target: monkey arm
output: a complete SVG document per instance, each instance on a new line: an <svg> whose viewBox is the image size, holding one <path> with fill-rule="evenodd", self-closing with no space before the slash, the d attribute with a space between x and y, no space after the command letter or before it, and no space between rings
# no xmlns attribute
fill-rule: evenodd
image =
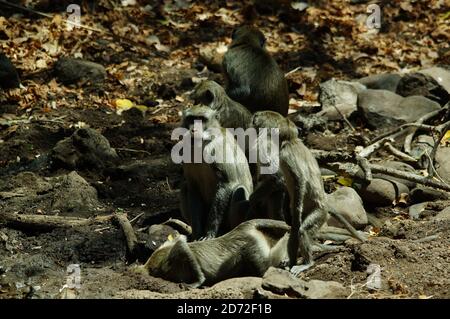
<svg viewBox="0 0 450 319"><path fill-rule="evenodd" d="M230 199L233 190L227 185L222 183L223 184L218 184L217 190L209 213L207 218L206 229L206 236L202 239L207 239L214 238L218 236L220 226L222 225L223 219L224 214L227 214L229 209Z"/></svg>
<svg viewBox="0 0 450 319"><path fill-rule="evenodd" d="M189 287L196 288L200 286L204 283L206 279L204 274L197 260L189 246L184 236L176 242L170 253L169 262L175 267L177 267L177 264L182 268L177 271L176 277L177 276L181 275L182 277L186 276L186 278L181 278L184 283ZM190 282L186 283L187 279L188 276Z"/></svg>

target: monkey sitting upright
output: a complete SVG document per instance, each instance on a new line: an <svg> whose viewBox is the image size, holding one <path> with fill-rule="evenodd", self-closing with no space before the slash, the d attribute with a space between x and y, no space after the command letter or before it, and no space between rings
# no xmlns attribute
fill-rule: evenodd
<svg viewBox="0 0 450 319"><path fill-rule="evenodd" d="M192 152L191 161L182 163L185 181L181 188L181 212L186 221L191 225L194 239L204 239L213 238L231 229L246 219L246 212L248 208L248 198L253 189L252 176L244 153L235 140L233 135L219 125L216 116L216 112L209 107L197 105L183 111L182 127L189 129L189 141ZM197 131L196 120L200 120L202 132ZM195 161L196 151L203 157ZM213 135L214 130L219 136Z"/></svg>
<svg viewBox="0 0 450 319"><path fill-rule="evenodd" d="M217 118L221 126L225 128L240 128L247 129L250 124L251 114L244 106L228 97L224 89L215 81L206 80L199 83L194 89L191 97L196 104L205 105L209 107L217 112Z"/></svg>
<svg viewBox="0 0 450 319"><path fill-rule="evenodd" d="M203 285L210 285L229 278L244 276L262 276L270 266L278 267L286 257L286 235L290 228L285 222L265 219L255 219L242 223L231 231L220 237L204 241L186 242L186 237L182 235L171 241L165 243L156 250L139 270L156 277L160 277L169 281L185 283L194 288Z"/></svg>
<svg viewBox="0 0 450 319"><path fill-rule="evenodd" d="M310 151L301 141L298 137L297 128L293 122L277 113L270 111L262 111L254 114L252 120L252 126L257 129L266 128L277 128L279 132L279 163L290 199L291 225L292 229L289 236L288 245L289 266L292 274L296 275L312 266L313 262L312 247L316 236L328 218L328 212L337 217L356 238L364 240L350 224L340 215L328 208L319 166L316 160ZM303 259L303 265L296 265L298 251Z"/></svg>
<svg viewBox="0 0 450 319"><path fill-rule="evenodd" d="M274 59L265 49L265 38L262 32L255 28L250 26L242 26L235 29L232 34L232 42L224 56L222 64L226 83L226 91L229 97L245 106L253 113L257 111L268 110L275 111L285 116L287 115L289 106L289 95L287 82L283 73Z"/></svg>

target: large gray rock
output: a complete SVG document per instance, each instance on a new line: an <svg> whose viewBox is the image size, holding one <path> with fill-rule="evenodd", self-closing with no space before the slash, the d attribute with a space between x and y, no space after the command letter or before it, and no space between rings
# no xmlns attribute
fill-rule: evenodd
<svg viewBox="0 0 450 319"><path fill-rule="evenodd" d="M382 74L372 75L359 79L358 82L364 85L369 89L386 90L393 92L396 92L397 86L401 78L400 74L391 74Z"/></svg>
<svg viewBox="0 0 450 319"><path fill-rule="evenodd" d="M342 284L332 281L325 281L317 280L305 281L295 277L288 271L282 269L270 267L264 275L262 283L262 288L270 291L276 294L292 296L292 297L312 299L329 298L343 298L347 297L349 293L349 289L345 288Z"/></svg>
<svg viewBox="0 0 450 319"><path fill-rule="evenodd" d="M341 115L337 111L334 106L336 106L343 115L347 117L357 110L357 103L358 93L366 89L364 86L356 82L339 81L332 79L320 84L320 90L319 99L323 110L317 114L323 116L330 120L338 120L342 119Z"/></svg>
<svg viewBox="0 0 450 319"><path fill-rule="evenodd" d="M75 84L88 84L97 85L103 83L106 77L106 72L105 68L101 65L97 63L92 62L81 59L64 57L59 59L56 63L54 67L54 71L55 75L59 81L66 85Z"/></svg>
<svg viewBox="0 0 450 319"><path fill-rule="evenodd" d="M328 205L332 207L340 214L344 216L351 225L358 229L364 228L368 224L368 219L367 214L364 208L362 200L358 194L353 188L347 187L342 187L332 193L327 195ZM330 226L341 227L345 227L333 217L329 217L328 223Z"/></svg>
<svg viewBox="0 0 450 319"><path fill-rule="evenodd" d="M450 199L450 193L448 192L437 190L419 185L417 187L413 189L410 193L410 199L415 203L420 203L429 201L442 200L446 200Z"/></svg>
<svg viewBox="0 0 450 319"><path fill-rule="evenodd" d="M442 86L431 76L424 73L411 73L403 76L398 84L397 88L396 93L404 97L417 95L426 97L442 105L446 103L449 99L449 94L446 89Z"/></svg>
<svg viewBox="0 0 450 319"><path fill-rule="evenodd" d="M438 213L433 219L433 220L444 221L450 221L450 207L447 207Z"/></svg>
<svg viewBox="0 0 450 319"><path fill-rule="evenodd" d="M365 204L368 204L377 207L389 206L403 193L409 193L409 190L407 186L401 183L397 182L374 178L367 187L361 189L359 193Z"/></svg>
<svg viewBox="0 0 450 319"><path fill-rule="evenodd" d="M376 128L385 128L400 125L406 122L413 122L425 114L440 108L439 104L422 97L412 97L404 98L399 95L389 91L383 90L373 90L369 89L361 92L358 96L358 109L369 124Z"/></svg>
<svg viewBox="0 0 450 319"><path fill-rule="evenodd" d="M450 147L438 147L435 158L436 163L435 166L437 172L442 179L448 183L450 183Z"/></svg>

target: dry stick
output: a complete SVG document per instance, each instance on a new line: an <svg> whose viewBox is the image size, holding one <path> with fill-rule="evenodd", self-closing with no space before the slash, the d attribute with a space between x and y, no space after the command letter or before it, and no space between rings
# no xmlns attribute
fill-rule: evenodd
<svg viewBox="0 0 450 319"><path fill-rule="evenodd" d="M45 215L24 214L10 213L0 213L0 223L5 222L7 226L10 226L21 230L44 231L50 231L56 228L69 228L83 226L87 225L91 223L96 220L82 218L68 217Z"/></svg>
<svg viewBox="0 0 450 319"><path fill-rule="evenodd" d="M413 162L414 164L418 160L409 155L399 150L393 146L390 142L386 142L385 145L391 153L399 158L404 161L409 162Z"/></svg>
<svg viewBox="0 0 450 319"><path fill-rule="evenodd" d="M422 124L426 121L430 120L430 119L439 115L443 112L449 109L450 105L450 101L442 108L438 110L433 111L424 115L418 119L415 123L418 124ZM417 129L421 127L419 125L418 127L414 129L409 133L405 139L404 144L404 149L406 153L410 154L411 152L411 145L415 134L417 130Z"/></svg>
<svg viewBox="0 0 450 319"><path fill-rule="evenodd" d="M126 148L115 148L116 150L121 151L131 152L138 153L142 153L146 154L150 156L153 155L149 152L144 150L138 150Z"/></svg>
<svg viewBox="0 0 450 319"><path fill-rule="evenodd" d="M118 213L114 215L114 220L118 223L121 228L126 239L127 246L128 252L130 256L134 256L138 242L138 241L132 226L129 220L127 219L126 214Z"/></svg>
<svg viewBox="0 0 450 319"><path fill-rule="evenodd" d="M419 175L406 172L390 168L375 164L370 164L370 169L371 167L372 172L384 174L399 178L405 179L411 181L428 186L444 190L450 192L450 186L444 183L430 179L427 177L419 176Z"/></svg>

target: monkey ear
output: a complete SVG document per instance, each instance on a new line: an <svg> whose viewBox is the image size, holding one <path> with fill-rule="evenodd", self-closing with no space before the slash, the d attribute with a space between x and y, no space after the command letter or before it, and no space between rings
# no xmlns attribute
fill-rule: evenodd
<svg viewBox="0 0 450 319"><path fill-rule="evenodd" d="M202 101L204 104L209 106L214 100L214 95L212 91L211 90L207 90L204 94L202 98Z"/></svg>

